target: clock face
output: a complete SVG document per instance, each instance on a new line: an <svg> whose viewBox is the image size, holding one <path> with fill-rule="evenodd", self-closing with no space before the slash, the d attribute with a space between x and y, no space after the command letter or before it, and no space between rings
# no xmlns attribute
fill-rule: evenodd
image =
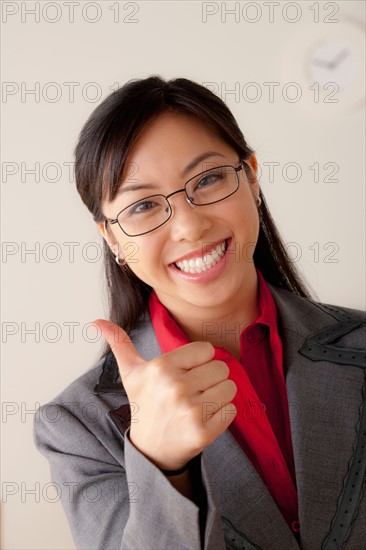
<svg viewBox="0 0 366 550"><path fill-rule="evenodd" d="M365 95L365 33L363 25L358 21L345 16L336 24L306 24L292 33L288 38L281 53L282 78L284 82L295 82L301 88L302 96L298 106L321 116L333 116L337 113L353 111L364 107Z"/></svg>
<svg viewBox="0 0 366 550"><path fill-rule="evenodd" d="M314 47L309 53L308 59L306 61L305 69L308 73L309 81L318 82L323 86L329 82L336 82L340 90L345 89L358 79L361 69L361 60L356 50L353 45L346 41L333 39L329 40L325 39Z"/></svg>

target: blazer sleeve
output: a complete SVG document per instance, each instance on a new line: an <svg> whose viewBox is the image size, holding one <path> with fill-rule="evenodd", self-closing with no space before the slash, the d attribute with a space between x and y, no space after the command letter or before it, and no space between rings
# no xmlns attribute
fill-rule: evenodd
<svg viewBox="0 0 366 550"><path fill-rule="evenodd" d="M37 448L49 461L52 481L58 493L67 518L76 547L85 550L99 549L144 550L153 549L226 550L217 499L212 492L206 489L209 485L207 468L202 453L197 459L198 481L201 485L203 504L201 508L177 491L160 470L132 444L129 438L130 427L125 431L123 461L119 462L100 440L95 432L63 405L54 403L51 421L48 414L41 414L45 405L39 408L34 420L34 440Z"/></svg>

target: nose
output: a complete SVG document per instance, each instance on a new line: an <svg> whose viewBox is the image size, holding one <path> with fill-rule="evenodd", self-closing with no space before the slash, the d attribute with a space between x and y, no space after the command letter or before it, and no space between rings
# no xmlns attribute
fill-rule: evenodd
<svg viewBox="0 0 366 550"><path fill-rule="evenodd" d="M212 223L209 213L209 206L196 206L190 203L184 193L174 197L174 202L170 197L169 200L172 210L172 215L169 221L171 239L175 241L185 240L192 241L200 240L203 234L212 227Z"/></svg>

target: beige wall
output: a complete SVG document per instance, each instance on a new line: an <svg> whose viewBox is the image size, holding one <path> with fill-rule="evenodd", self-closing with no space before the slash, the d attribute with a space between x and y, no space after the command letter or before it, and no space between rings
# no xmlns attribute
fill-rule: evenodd
<svg viewBox="0 0 366 550"><path fill-rule="evenodd" d="M32 412L37 405L50 400L93 363L101 345L88 342L82 329L92 320L106 315L101 260L93 261L102 244L98 232L76 192L72 173L73 149L82 125L93 109L116 85L155 73L167 77L186 76L213 88L230 105L250 145L256 150L262 172L261 185L279 228L320 301L365 309L365 254L364 93L362 71L357 65L363 35L356 25L365 20L363 1L325 2L281 2L278 7L261 2L226 2L227 9L237 6L236 14L226 14L222 2L119 2L120 13L116 12L117 2L77 2L72 8L61 2L2 2L2 74L3 84L2 201L3 276L2 299L2 386L3 414L2 431L3 549L74 549L64 512L51 486L47 461L35 450L32 440ZM313 64L316 56L327 55L318 48L322 40L330 44L328 61L339 47L347 49L348 55L329 77ZM355 80L332 96L332 89L321 91L325 82L351 80ZM321 82L319 99L311 85L316 77ZM75 323L74 339L70 337L70 323ZM36 166L39 176L28 171ZM36 335L26 332L35 327ZM31 8L40 11L32 16Z"/></svg>

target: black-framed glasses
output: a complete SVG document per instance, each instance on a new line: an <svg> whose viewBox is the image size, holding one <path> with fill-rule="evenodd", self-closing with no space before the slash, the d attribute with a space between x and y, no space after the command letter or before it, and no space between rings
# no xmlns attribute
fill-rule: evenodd
<svg viewBox="0 0 366 550"><path fill-rule="evenodd" d="M118 214L116 219L106 219L104 223L108 223L112 225L117 223L123 232L130 237L143 235L151 232L157 229L163 225L172 217L173 211L172 207L168 199L172 196L181 192L185 192L186 200L193 206L204 206L213 204L221 201L232 195L238 190L240 183L238 172L244 169L244 160L241 160L239 168L229 165L220 166L203 171L189 179L182 188L173 192L166 196L159 194L151 195L140 199L124 207Z"/></svg>

